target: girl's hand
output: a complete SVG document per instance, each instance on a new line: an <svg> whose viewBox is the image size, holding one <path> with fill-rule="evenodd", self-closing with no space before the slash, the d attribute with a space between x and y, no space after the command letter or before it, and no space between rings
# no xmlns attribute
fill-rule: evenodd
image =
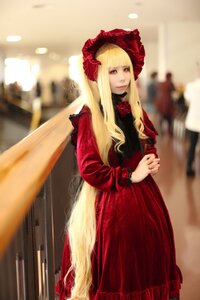
<svg viewBox="0 0 200 300"><path fill-rule="evenodd" d="M154 158L154 160L150 165L149 163L150 174L154 176L155 175L158 173L160 166L160 159L158 158Z"/></svg>
<svg viewBox="0 0 200 300"><path fill-rule="evenodd" d="M159 161L161 160L157 158L156 159L154 154L147 154L142 158L134 172L133 172L131 176L131 180L133 183L137 183L141 181L149 175L149 174L154 175L158 172L160 166Z"/></svg>

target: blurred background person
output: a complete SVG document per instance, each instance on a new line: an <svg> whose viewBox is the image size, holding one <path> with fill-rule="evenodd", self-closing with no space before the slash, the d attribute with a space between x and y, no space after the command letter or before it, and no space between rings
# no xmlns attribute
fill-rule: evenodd
<svg viewBox="0 0 200 300"><path fill-rule="evenodd" d="M158 111L160 115L160 119L159 124L161 134L163 131L163 124L165 120L167 123L167 129L169 134L172 135L173 130L172 128L173 126L174 108L173 92L175 91L175 86L173 82L172 77L173 77L171 72L167 72L165 77L165 81L159 83L158 86L158 92L156 102L156 106Z"/></svg>
<svg viewBox="0 0 200 300"><path fill-rule="evenodd" d="M189 147L187 157L187 163L186 172L187 176L193 176L195 175L195 171L193 165L195 158L196 145L197 145L200 129L200 69L197 71L199 72L198 77L197 79L192 82L191 82L186 85L186 89L184 95L189 105L188 113L187 113L185 125L186 128L189 132Z"/></svg>
<svg viewBox="0 0 200 300"><path fill-rule="evenodd" d="M58 104L58 88L57 83L53 80L52 82L51 80L50 86L52 98L52 101L53 105L57 106Z"/></svg>
<svg viewBox="0 0 200 300"><path fill-rule="evenodd" d="M5 112L7 109L6 96L5 85L3 81L1 82L0 83L0 112Z"/></svg>
<svg viewBox="0 0 200 300"><path fill-rule="evenodd" d="M157 79L158 73L155 71L153 71L150 75L150 79L148 83L147 84L147 93L145 106L148 113L155 113L156 110L155 105L155 101L157 97L157 93L158 83Z"/></svg>
<svg viewBox="0 0 200 300"><path fill-rule="evenodd" d="M77 83L75 81L68 77L67 77L62 80L63 89L63 93L64 103L68 105L69 104L73 102L80 94L79 93L79 87Z"/></svg>
<svg viewBox="0 0 200 300"><path fill-rule="evenodd" d="M182 117L187 111L187 107L185 97L184 95L185 87L183 84L180 84L176 86L176 89L177 95L175 104L176 108L176 116L178 117Z"/></svg>
<svg viewBox="0 0 200 300"><path fill-rule="evenodd" d="M9 95L11 99L17 100L21 100L22 98L22 88L20 84L16 81L14 82L10 84L9 83L8 89Z"/></svg>
<svg viewBox="0 0 200 300"><path fill-rule="evenodd" d="M42 94L42 87L40 82L38 80L35 87L35 97L37 98L41 98Z"/></svg>

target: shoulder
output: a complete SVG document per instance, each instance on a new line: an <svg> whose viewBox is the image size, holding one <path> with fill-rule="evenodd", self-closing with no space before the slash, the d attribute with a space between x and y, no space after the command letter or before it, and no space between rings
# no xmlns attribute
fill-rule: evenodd
<svg viewBox="0 0 200 300"><path fill-rule="evenodd" d="M143 116L143 120L145 131L145 132L147 135L148 136L154 138L155 138L156 135L158 135L158 133L149 117L148 116L145 110L143 109L142 108Z"/></svg>
<svg viewBox="0 0 200 300"><path fill-rule="evenodd" d="M69 117L69 121L70 120L73 126L74 127L78 126L78 124L80 120L83 116L90 116L91 114L91 112L88 106L86 105L84 105L81 109L79 113L75 114L71 114Z"/></svg>
<svg viewBox="0 0 200 300"><path fill-rule="evenodd" d="M80 113L72 114L69 116L69 119L72 120L75 118L79 119L82 115L87 114L91 114L90 108L86 105L84 105L79 112Z"/></svg>
<svg viewBox="0 0 200 300"><path fill-rule="evenodd" d="M74 128L71 134L71 140L72 144L76 147L77 143L77 139L79 132L79 127L83 129L84 130L82 127L86 127L87 125L87 128L89 123L90 123L91 116L91 112L88 106L86 105L84 105L81 109L79 113L75 114L71 114L69 117L69 121L70 120L73 127ZM85 123L85 126L84 125Z"/></svg>

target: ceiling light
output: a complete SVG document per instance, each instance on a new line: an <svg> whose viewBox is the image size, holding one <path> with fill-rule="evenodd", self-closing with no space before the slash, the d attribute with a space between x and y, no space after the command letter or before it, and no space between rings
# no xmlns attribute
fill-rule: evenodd
<svg viewBox="0 0 200 300"><path fill-rule="evenodd" d="M130 13L128 16L128 18L133 19L137 19L138 17L139 16L135 13Z"/></svg>
<svg viewBox="0 0 200 300"><path fill-rule="evenodd" d="M142 2L139 1L134 3L136 4L134 5L138 6L142 6Z"/></svg>
<svg viewBox="0 0 200 300"><path fill-rule="evenodd" d="M17 42L21 40L22 39L21 36L17 35L10 35L8 36L7 36L6 40L9 42Z"/></svg>
<svg viewBox="0 0 200 300"><path fill-rule="evenodd" d="M48 49L44 47L40 48L37 48L35 51L36 54L46 54L48 51Z"/></svg>
<svg viewBox="0 0 200 300"><path fill-rule="evenodd" d="M34 9L52 9L54 6L51 4L36 4L32 6Z"/></svg>

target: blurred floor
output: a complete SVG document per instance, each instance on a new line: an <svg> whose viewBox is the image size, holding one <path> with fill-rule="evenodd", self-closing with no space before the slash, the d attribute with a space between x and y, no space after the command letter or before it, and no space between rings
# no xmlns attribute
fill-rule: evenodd
<svg viewBox="0 0 200 300"><path fill-rule="evenodd" d="M159 173L155 178L163 195L164 199L169 211L174 230L176 248L177 258L177 262L183 274L183 283L181 293L181 300L200 300L200 156L198 152L197 154L195 163L196 175L194 178L189 178L185 175L185 171L187 148L187 143L171 138L167 135L164 135L158 138L158 152L161 159L161 167Z"/></svg>

